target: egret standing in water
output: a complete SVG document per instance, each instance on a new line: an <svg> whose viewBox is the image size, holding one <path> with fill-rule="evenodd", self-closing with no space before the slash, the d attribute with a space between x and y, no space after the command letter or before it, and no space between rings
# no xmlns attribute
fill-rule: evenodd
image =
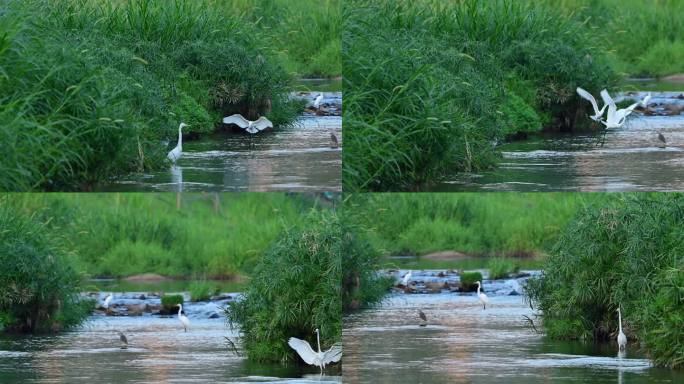
<svg viewBox="0 0 684 384"><path fill-rule="evenodd" d="M115 331L119 334L120 346L121 349L127 349L128 346L128 342L126 337L122 332L118 331Z"/></svg>
<svg viewBox="0 0 684 384"><path fill-rule="evenodd" d="M338 344L334 344L330 349L325 352L321 351L319 330L318 327L315 331L317 338L318 352L315 352L307 341L292 337L288 340L288 345L296 351L299 355L307 364L317 366L321 369L321 375L326 365L335 362L339 362L342 356L342 347Z"/></svg>
<svg viewBox="0 0 684 384"><path fill-rule="evenodd" d="M178 308L179 306L178 316L179 320L183 326L184 327L184 331L187 332L187 328L190 326L190 322L188 318L185 314L183 314L182 304L177 304Z"/></svg>
<svg viewBox="0 0 684 384"><path fill-rule="evenodd" d="M402 281L402 285L407 286L412 276L412 273L409 269L409 272L405 274Z"/></svg>
<svg viewBox="0 0 684 384"><path fill-rule="evenodd" d="M322 93L318 95L314 101L313 106L316 109L320 109L321 104L324 98L323 94Z"/></svg>
<svg viewBox="0 0 684 384"><path fill-rule="evenodd" d="M102 307L103 306L107 311L109 308L109 306L111 301L113 297L112 294L110 294L104 299Z"/></svg>
<svg viewBox="0 0 684 384"><path fill-rule="evenodd" d="M652 94L649 92L647 96L641 101L641 106L646 109L652 97Z"/></svg>
<svg viewBox="0 0 684 384"><path fill-rule="evenodd" d="M488 298L486 294L482 293L481 292L481 282L479 281L476 282L477 286L477 295L479 299L483 306L483 310L486 309L486 305L488 304Z"/></svg>
<svg viewBox="0 0 684 384"><path fill-rule="evenodd" d="M621 313L620 309L618 306L617 310L619 318L619 332L617 338L618 345L619 347L619 351L622 351L626 349L627 340L626 336L623 332L622 328Z"/></svg>
<svg viewBox="0 0 684 384"><path fill-rule="evenodd" d="M234 124L245 130L251 134L255 134L268 128L273 128L272 122L263 116L255 121L248 120L239 114L234 114L223 119L223 124Z"/></svg>
<svg viewBox="0 0 684 384"><path fill-rule="evenodd" d="M603 115L605 110L608 105L606 104L599 110L597 103L594 97L590 93L583 89L578 86L576 90L580 97L584 98L590 102L592 106L594 111L594 115L590 116L591 119L598 122L600 121Z"/></svg>
<svg viewBox="0 0 684 384"><path fill-rule="evenodd" d="M182 154L182 130L184 127L188 127L185 123L181 123L179 126L178 131L178 142L176 147L168 153L167 158L175 164L177 160L181 158Z"/></svg>

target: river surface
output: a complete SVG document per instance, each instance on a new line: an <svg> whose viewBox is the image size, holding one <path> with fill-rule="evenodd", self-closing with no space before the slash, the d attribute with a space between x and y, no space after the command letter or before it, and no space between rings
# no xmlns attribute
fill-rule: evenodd
<svg viewBox="0 0 684 384"><path fill-rule="evenodd" d="M183 329L177 317L146 314L134 317L92 315L80 329L55 335L14 337L5 335L0 335L0 383L189 383L341 383L341 376L320 376L318 368L303 368L291 365L253 363L238 355L229 348L225 336L237 343L239 333L227 327L223 316L214 319L206 318L206 311L212 303L198 303L184 306L191 323L187 333ZM128 338L129 348L120 349L117 330L123 332Z"/></svg>
<svg viewBox="0 0 684 384"><path fill-rule="evenodd" d="M645 116L634 113L622 128L591 134L546 136L527 141L504 144L499 147L503 158L495 170L478 173L452 175L431 189L437 191L676 191L684 189L684 113L677 116ZM684 105L684 99L678 98L679 92L654 93L653 104ZM661 148L657 133L662 133L667 139L667 147Z"/></svg>
<svg viewBox="0 0 684 384"><path fill-rule="evenodd" d="M380 307L345 317L343 334L344 354L344 383L351 383L569 383L665 383L684 382L684 373L652 367L650 363L638 350L638 346L630 344L624 356L618 356L616 343L599 345L574 341L552 341L534 332L523 316L539 321L520 295L509 295L519 287L519 281L512 280L484 281L484 287L491 303L484 311L473 293L406 294L398 293L390 295ZM420 308L428 318L427 326L421 327L417 312Z"/></svg>

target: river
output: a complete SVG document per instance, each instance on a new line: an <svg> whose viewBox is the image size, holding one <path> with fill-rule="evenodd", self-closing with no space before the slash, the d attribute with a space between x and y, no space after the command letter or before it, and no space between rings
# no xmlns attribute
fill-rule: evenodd
<svg viewBox="0 0 684 384"><path fill-rule="evenodd" d="M684 382L684 372L654 368L633 343L629 345L625 356L617 357L617 344L598 344L575 341L554 341L534 332L523 316L539 321L520 295L510 294L519 289L519 281L512 280L483 281L491 303L484 311L473 293L404 294L398 293L392 294L378 307L345 317L343 334L344 352L344 383L351 383L526 383L661 383ZM427 326L421 327L417 312L420 308L428 318Z"/></svg>

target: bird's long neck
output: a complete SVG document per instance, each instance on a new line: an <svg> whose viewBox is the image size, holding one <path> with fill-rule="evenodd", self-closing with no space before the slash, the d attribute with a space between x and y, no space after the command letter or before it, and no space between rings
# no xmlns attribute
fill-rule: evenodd
<svg viewBox="0 0 684 384"><path fill-rule="evenodd" d="M319 331L315 332L317 333L317 342L318 350L319 354L321 352L320 339Z"/></svg>
<svg viewBox="0 0 684 384"><path fill-rule="evenodd" d="M477 286L477 292L478 296L480 294L480 290L481 286L479 283Z"/></svg>
<svg viewBox="0 0 684 384"><path fill-rule="evenodd" d="M179 130L178 145L179 148L182 148L182 126L183 125L179 126Z"/></svg>
<svg viewBox="0 0 684 384"><path fill-rule="evenodd" d="M622 329L621 313L619 309L618 308L619 322L619 331L621 334L623 330Z"/></svg>
<svg viewBox="0 0 684 384"><path fill-rule="evenodd" d="M179 305L178 315L180 318L182 310L182 305Z"/></svg>

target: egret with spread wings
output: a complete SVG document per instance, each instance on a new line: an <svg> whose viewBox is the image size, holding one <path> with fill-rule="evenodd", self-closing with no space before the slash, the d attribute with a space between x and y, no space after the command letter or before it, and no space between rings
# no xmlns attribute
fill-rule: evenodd
<svg viewBox="0 0 684 384"><path fill-rule="evenodd" d="M239 114L235 114L230 116L223 119L223 124L234 124L245 130L251 134L255 134L268 128L273 128L272 122L265 117L261 117L255 121L248 120Z"/></svg>
<svg viewBox="0 0 684 384"><path fill-rule="evenodd" d="M299 355L307 364L317 366L321 369L321 375L326 365L332 363L339 362L342 356L342 348L340 344L334 344L331 348L326 351L321 351L319 329L316 329L315 332L317 336L318 352L315 352L307 341L291 337L288 342L288 345L296 351Z"/></svg>

